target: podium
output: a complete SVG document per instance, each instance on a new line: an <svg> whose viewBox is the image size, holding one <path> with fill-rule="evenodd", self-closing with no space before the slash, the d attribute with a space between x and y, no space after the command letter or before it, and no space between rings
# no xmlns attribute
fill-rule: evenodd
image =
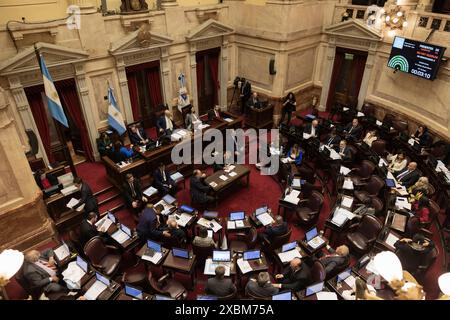
<svg viewBox="0 0 450 320"><path fill-rule="evenodd" d="M245 121L246 125L256 129L268 128L272 127L273 121L273 112L274 106L270 104L266 104L268 105L260 109L250 108L246 117Z"/></svg>

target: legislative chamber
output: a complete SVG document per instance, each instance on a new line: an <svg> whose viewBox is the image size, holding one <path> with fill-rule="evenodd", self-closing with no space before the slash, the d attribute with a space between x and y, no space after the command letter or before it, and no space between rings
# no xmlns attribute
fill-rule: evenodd
<svg viewBox="0 0 450 320"><path fill-rule="evenodd" d="M82 307L82 300L143 300L167 306L154 300L214 300L259 303L268 315L274 300L290 300L290 306L320 300L450 300L450 52L450 0L312 0L302 1L280 0L6 0L0 2L0 240L0 302L8 300L74 300ZM184 306L174 314L189 315Z"/></svg>

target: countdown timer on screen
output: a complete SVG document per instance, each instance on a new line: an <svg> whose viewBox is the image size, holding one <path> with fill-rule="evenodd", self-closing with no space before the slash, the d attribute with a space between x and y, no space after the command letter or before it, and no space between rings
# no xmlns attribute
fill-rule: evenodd
<svg viewBox="0 0 450 320"><path fill-rule="evenodd" d="M399 70L403 72L412 74L422 78L431 80L435 79L442 58L446 48L426 43L395 36L388 62L388 67Z"/></svg>

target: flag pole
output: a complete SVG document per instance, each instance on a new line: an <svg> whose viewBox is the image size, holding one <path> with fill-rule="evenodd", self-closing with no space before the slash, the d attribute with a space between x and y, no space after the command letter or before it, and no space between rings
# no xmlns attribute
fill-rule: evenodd
<svg viewBox="0 0 450 320"><path fill-rule="evenodd" d="M65 159L69 166L72 173L74 177L77 177L78 175L71 156L67 146L67 142L65 138L65 135L63 131L62 126L59 122L60 121L54 121L54 117L51 117L57 132L59 140L61 143L61 149ZM41 55L38 48L37 47L36 43L34 43L35 54L36 54L39 67L41 74L43 74L42 70L41 59ZM55 150L58 151L60 150Z"/></svg>

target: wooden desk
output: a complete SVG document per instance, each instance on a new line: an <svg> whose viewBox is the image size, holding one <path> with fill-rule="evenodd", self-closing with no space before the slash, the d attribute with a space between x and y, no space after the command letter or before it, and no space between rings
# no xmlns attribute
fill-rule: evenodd
<svg viewBox="0 0 450 320"><path fill-rule="evenodd" d="M71 209L67 208L67 204L71 198L80 199L81 195L80 191L76 191L76 192L69 195L65 196L61 193L55 194L44 200L45 204L46 204L48 213L55 223L57 230L61 232L68 230L73 227L80 224L83 218L84 214L84 210L78 211Z"/></svg>
<svg viewBox="0 0 450 320"><path fill-rule="evenodd" d="M273 112L274 106L270 104L269 103L266 107L261 109L249 108L248 113L245 120L246 125L256 129L268 128L272 126L273 122Z"/></svg>
<svg viewBox="0 0 450 320"><path fill-rule="evenodd" d="M195 272L196 256L190 253L191 259L186 259L173 256L172 249L162 265L163 269L168 269L174 272L178 272L190 275L191 279L191 289L193 289L195 284Z"/></svg>
<svg viewBox="0 0 450 320"><path fill-rule="evenodd" d="M242 128L243 124L244 117L240 115L238 115L228 111L221 111L221 116L224 118L229 118L233 120L232 122L227 122L227 129L237 129Z"/></svg>
<svg viewBox="0 0 450 320"><path fill-rule="evenodd" d="M249 188L250 173L250 169L244 165L236 164L234 169L231 171L236 173L236 175L232 177L228 173L223 170L220 170L207 177L205 181L209 186L214 181L217 185L212 188L216 196L216 201L220 194L226 190L236 185L242 178L246 177L247 188ZM228 179L225 181L219 178L221 175L225 175Z"/></svg>
<svg viewBox="0 0 450 320"><path fill-rule="evenodd" d="M244 221L243 219L244 225L245 226L233 229L228 229L228 227L225 228L226 232L226 234L234 232L247 232L252 226L250 223L248 215L247 217L246 215ZM230 218L224 218L225 224L226 227L229 219Z"/></svg>
<svg viewBox="0 0 450 320"><path fill-rule="evenodd" d="M122 249L126 251L130 251L134 249L140 242L140 240L135 230L131 230L133 231L133 236L121 244L114 240L111 236L118 230L118 226L115 224L111 224L106 233L110 236L113 241Z"/></svg>
<svg viewBox="0 0 450 320"><path fill-rule="evenodd" d="M238 279L237 283L240 288L243 288L242 283L242 279L245 275L247 277L253 274L258 273L264 271L268 271L269 267L267 261L267 260L263 252L261 252L261 259L256 260L248 261L250 266L252 270L244 274L242 272L236 263L238 271L237 275ZM236 256L236 260L241 259L244 255L238 254Z"/></svg>
<svg viewBox="0 0 450 320"><path fill-rule="evenodd" d="M110 280L111 282L111 286L106 289L98 296L96 300L109 300L114 298L121 290L120 284L112 280ZM96 277L92 277L84 286L82 286L81 290L83 294L87 292L91 286L95 283L96 279Z"/></svg>
<svg viewBox="0 0 450 320"><path fill-rule="evenodd" d="M152 266L158 266L162 264L168 255L170 251L169 249L163 248L162 249L162 258L155 264L147 260L143 259L142 258L142 257L145 253L147 249L147 244L144 244L138 251L136 254L139 258L141 258L143 262L149 264Z"/></svg>
<svg viewBox="0 0 450 320"><path fill-rule="evenodd" d="M140 300L138 299L133 298L130 296L126 295L124 290L123 288L115 298L114 300L122 300L126 301L135 300ZM154 296L146 293L143 293L143 299L141 300L153 300L154 298Z"/></svg>
<svg viewBox="0 0 450 320"><path fill-rule="evenodd" d="M120 168L116 163L114 163L109 157L105 156L101 158L105 165L107 176L111 183L120 190L122 190L122 185L126 180L125 176L129 173L133 174L135 177L144 178L150 173L150 170L147 163L146 159L137 159L130 163ZM145 185L143 182L143 188Z"/></svg>

